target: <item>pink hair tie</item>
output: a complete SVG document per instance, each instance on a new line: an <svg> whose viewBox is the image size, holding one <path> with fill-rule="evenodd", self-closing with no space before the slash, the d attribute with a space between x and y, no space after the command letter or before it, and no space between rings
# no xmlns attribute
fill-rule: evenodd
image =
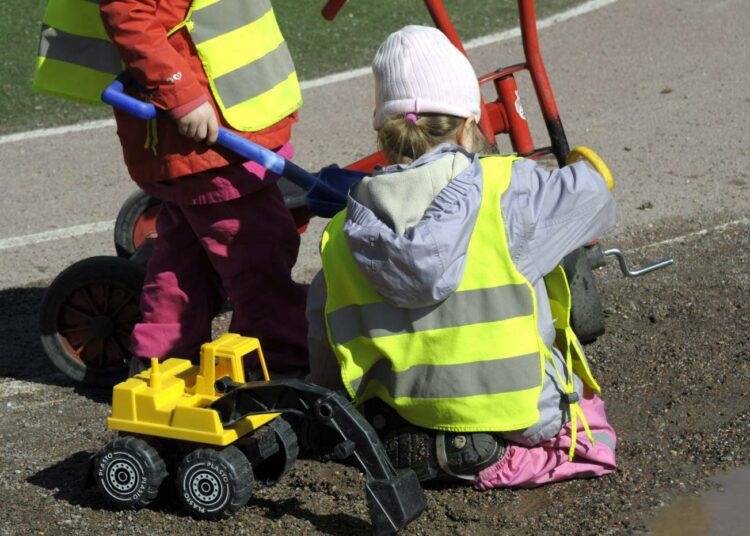
<svg viewBox="0 0 750 536"><path fill-rule="evenodd" d="M417 120L417 115L414 113L410 113L412 112L405 114L405 120L412 123L416 124Z"/></svg>

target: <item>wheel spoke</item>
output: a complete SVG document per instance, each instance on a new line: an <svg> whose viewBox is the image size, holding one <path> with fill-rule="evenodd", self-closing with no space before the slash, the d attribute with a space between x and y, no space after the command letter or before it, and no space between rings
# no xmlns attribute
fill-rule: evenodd
<svg viewBox="0 0 750 536"><path fill-rule="evenodd" d="M68 335L76 332L83 331L90 329L88 325L83 325L81 326L75 326L63 329L58 329L58 333L62 335Z"/></svg>
<svg viewBox="0 0 750 536"><path fill-rule="evenodd" d="M125 292L125 295L123 299L115 308L111 313L111 317L115 318L119 313L127 304L131 302L132 298L132 297L129 293Z"/></svg>
<svg viewBox="0 0 750 536"><path fill-rule="evenodd" d="M108 308L110 296L110 294L113 290L114 287L111 285L105 285L104 291L103 294L103 299L102 310L106 313Z"/></svg>
<svg viewBox="0 0 750 536"><path fill-rule="evenodd" d="M70 303L66 303L61 307L64 309L79 315L83 317L88 320L95 316L91 314L80 309L79 308L69 304Z"/></svg>
<svg viewBox="0 0 750 536"><path fill-rule="evenodd" d="M104 339L100 338L96 338L90 346L90 352L88 352L88 358L84 358L84 360L87 365L91 363L96 360L100 367L103 361L104 353Z"/></svg>
<svg viewBox="0 0 750 536"><path fill-rule="evenodd" d="M130 354L129 350L123 343L120 339L120 337L115 336L111 338L114 340L114 341L121 354L123 360L127 360L127 359Z"/></svg>
<svg viewBox="0 0 750 536"><path fill-rule="evenodd" d="M100 309L96 304L93 299L89 291L88 287L80 287L80 291L87 301L96 315L102 314L101 313Z"/></svg>
<svg viewBox="0 0 750 536"><path fill-rule="evenodd" d="M91 335L79 344L75 346L71 343L75 356L79 359L85 362L85 360L82 355L92 341L96 340L96 335Z"/></svg>

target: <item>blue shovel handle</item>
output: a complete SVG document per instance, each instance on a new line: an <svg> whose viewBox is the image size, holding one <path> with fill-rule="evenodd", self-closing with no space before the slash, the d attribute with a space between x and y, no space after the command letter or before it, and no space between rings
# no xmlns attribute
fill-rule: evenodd
<svg viewBox="0 0 750 536"><path fill-rule="evenodd" d="M256 162L267 169L286 178L309 193L315 188L316 193L325 196L335 203L346 204L346 192L339 191L312 174L274 152L220 127L218 133L217 144L228 149L245 158ZM159 108L150 103L142 101L128 95L124 92L125 86L121 80L117 79L104 89L102 93L102 100L113 107L144 120L154 119L160 112Z"/></svg>

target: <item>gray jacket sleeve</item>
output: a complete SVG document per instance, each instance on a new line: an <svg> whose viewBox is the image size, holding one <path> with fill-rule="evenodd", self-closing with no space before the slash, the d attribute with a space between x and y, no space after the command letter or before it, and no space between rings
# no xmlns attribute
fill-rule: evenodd
<svg viewBox="0 0 750 536"><path fill-rule="evenodd" d="M600 175L586 163L582 161L561 169L545 170L529 159L521 159L513 164L510 187L502 199L502 209L506 223L511 255L517 267L533 283L551 271L568 253L603 235L615 222L615 202Z"/></svg>

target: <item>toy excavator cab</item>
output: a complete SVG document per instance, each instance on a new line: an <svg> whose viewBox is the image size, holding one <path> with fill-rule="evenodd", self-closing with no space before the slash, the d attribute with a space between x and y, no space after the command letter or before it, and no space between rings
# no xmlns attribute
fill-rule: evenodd
<svg viewBox="0 0 750 536"><path fill-rule="evenodd" d="M232 334L227 334L214 341L203 344L201 348L200 365L199 373L196 377L195 393L213 397L217 390L216 382L220 380L239 384L246 383L244 361L245 356L253 353L257 354L262 371L264 381L270 380L260 343L258 339Z"/></svg>

